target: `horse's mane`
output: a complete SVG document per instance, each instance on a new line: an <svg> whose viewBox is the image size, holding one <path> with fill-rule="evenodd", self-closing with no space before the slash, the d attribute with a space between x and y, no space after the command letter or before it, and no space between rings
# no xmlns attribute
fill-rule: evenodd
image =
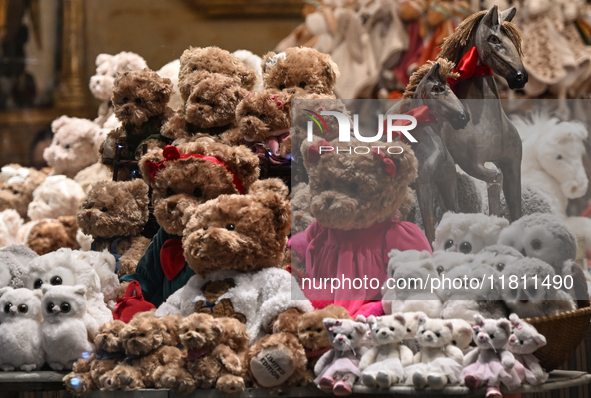
<svg viewBox="0 0 591 398"><path fill-rule="evenodd" d="M442 80L445 81L449 78L455 78L459 77L459 74L453 72L456 65L447 59L443 58L439 58L435 61L429 61L422 66L410 76L408 84L402 97L404 99L410 99L414 94L419 84L424 77L431 69L436 62L440 65L439 73Z"/></svg>
<svg viewBox="0 0 591 398"><path fill-rule="evenodd" d="M465 19L457 28L456 31L446 38L441 46L441 51L438 57L445 58L457 63L466 51L465 47L473 33L474 29L480 22L484 16L489 11L485 10L473 14ZM523 56L521 44L522 38L520 31L513 23L506 21L502 21L501 26L501 31L507 35L516 48L519 54Z"/></svg>
<svg viewBox="0 0 591 398"><path fill-rule="evenodd" d="M519 116L515 115L510 117L510 119L516 128L523 142L534 140L543 135L554 133L569 132L583 140L587 138L588 133L585 125L577 121L562 121L558 118L552 115L548 109L541 109L524 116Z"/></svg>

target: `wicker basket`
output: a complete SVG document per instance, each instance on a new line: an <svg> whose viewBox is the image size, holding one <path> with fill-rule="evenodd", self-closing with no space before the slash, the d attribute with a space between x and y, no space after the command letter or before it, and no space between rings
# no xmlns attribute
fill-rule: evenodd
<svg viewBox="0 0 591 398"><path fill-rule="evenodd" d="M537 350L534 355L538 358L542 367L548 372L557 368L563 364L576 349L585 336L590 325L591 317L591 308L588 301L578 301L579 309L562 313L556 315L523 319L527 322L534 326L540 333L546 337L547 345Z"/></svg>

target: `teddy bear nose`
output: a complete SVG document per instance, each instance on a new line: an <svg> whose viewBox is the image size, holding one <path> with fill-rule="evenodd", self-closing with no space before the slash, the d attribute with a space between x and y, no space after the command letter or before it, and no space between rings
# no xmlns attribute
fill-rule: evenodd
<svg viewBox="0 0 591 398"><path fill-rule="evenodd" d="M382 331L381 333L384 337L385 335L386 337L387 333L386 331Z"/></svg>
<svg viewBox="0 0 591 398"><path fill-rule="evenodd" d="M510 342L512 343L515 343L516 339L515 336L513 336L510 338Z"/></svg>
<svg viewBox="0 0 591 398"><path fill-rule="evenodd" d="M339 336L337 339L339 341L341 341L345 338L343 336Z"/></svg>
<svg viewBox="0 0 591 398"><path fill-rule="evenodd" d="M252 121L251 120L247 120L246 123L248 126L252 125Z"/></svg>
<svg viewBox="0 0 591 398"><path fill-rule="evenodd" d="M86 211L86 215L88 216L92 214L92 210L90 209Z"/></svg>

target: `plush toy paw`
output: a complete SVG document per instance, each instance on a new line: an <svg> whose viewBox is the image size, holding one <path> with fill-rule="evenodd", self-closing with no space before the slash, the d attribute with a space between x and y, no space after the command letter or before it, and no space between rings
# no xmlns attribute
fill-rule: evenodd
<svg viewBox="0 0 591 398"><path fill-rule="evenodd" d="M320 380L318 384L318 387L323 390L327 392L333 391L332 390L335 384L335 382L334 378L326 376L325 376L320 379Z"/></svg>
<svg viewBox="0 0 591 398"><path fill-rule="evenodd" d="M100 390L106 390L111 391L119 389L119 385L118 380L115 376L114 372L111 371L106 373L99 378L99 383L101 386Z"/></svg>
<svg viewBox="0 0 591 398"><path fill-rule="evenodd" d="M427 378L428 385L432 388L435 389L443 389L447 383L447 377L443 376L439 376L429 375Z"/></svg>
<svg viewBox="0 0 591 398"><path fill-rule="evenodd" d="M262 349L250 362L250 369L255 379L261 386L269 388L278 386L286 381L293 373L295 369L290 349L281 344Z"/></svg>
<svg viewBox="0 0 591 398"><path fill-rule="evenodd" d="M65 385L67 390L75 396L85 394L91 391L93 386L92 382L87 375L84 375L76 373L70 373L64 377L63 381Z"/></svg>
<svg viewBox="0 0 591 398"><path fill-rule="evenodd" d="M376 379L377 385L381 388L387 388L398 381L397 377L392 377L391 375L386 372L382 371L381 371L376 375Z"/></svg>
<svg viewBox="0 0 591 398"><path fill-rule="evenodd" d="M414 374L412 380L415 387L420 389L424 388L427 384L427 381L423 374L417 372L415 373Z"/></svg>
<svg viewBox="0 0 591 398"><path fill-rule="evenodd" d="M509 369L513 368L515 364L515 360L511 358L503 358L501 361L502 365L507 369Z"/></svg>
<svg viewBox="0 0 591 398"><path fill-rule="evenodd" d="M225 374L220 377L217 382L216 387L221 391L225 393L233 393L240 392L244 391L245 387L244 381L242 377L236 376L229 374Z"/></svg>
<svg viewBox="0 0 591 398"><path fill-rule="evenodd" d="M502 397L502 395L498 388L494 387L489 387L487 390L485 397L486 398L498 398Z"/></svg>
<svg viewBox="0 0 591 398"><path fill-rule="evenodd" d="M6 364L2 364L1 366L0 364L0 369L2 369L4 371L14 371L15 369L16 368L12 365Z"/></svg>
<svg viewBox="0 0 591 398"><path fill-rule="evenodd" d="M232 374L241 374L243 370L240 359L236 354L236 353L226 346L220 345L214 349L214 353L218 358L227 370Z"/></svg>
<svg viewBox="0 0 591 398"><path fill-rule="evenodd" d="M50 366L52 370L58 371L62 371L64 368L64 364L57 362L50 362L49 365ZM14 367L11 367L13 368L9 370L14 370ZM4 371L8 370L3 368Z"/></svg>
<svg viewBox="0 0 591 398"><path fill-rule="evenodd" d="M373 376L375 375L364 373L363 372L361 379L362 383L369 388L376 388L377 386L377 382L376 377Z"/></svg>
<svg viewBox="0 0 591 398"><path fill-rule="evenodd" d="M346 396L351 395L353 391L352 387L356 379L355 375L349 374L343 376L341 380L337 381L334 385L333 389L333 393L338 396Z"/></svg>

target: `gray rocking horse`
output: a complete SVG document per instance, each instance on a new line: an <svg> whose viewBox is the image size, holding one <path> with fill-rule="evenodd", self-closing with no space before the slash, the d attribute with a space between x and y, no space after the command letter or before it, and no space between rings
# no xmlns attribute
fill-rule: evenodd
<svg viewBox="0 0 591 398"><path fill-rule="evenodd" d="M511 89L523 88L529 78L521 60L521 36L516 26L510 23L516 12L514 6L500 14L496 5L489 10L474 14L462 22L454 33L447 38L438 57L447 59L458 65L465 66L460 78L454 81L454 91L467 108L470 116L470 122L462 129L456 129L452 126L445 126L442 132L443 141L456 163L468 174L487 183L490 214L499 215L501 186L505 197L512 221L521 217L521 170L522 148L519 134L502 109L496 84L492 72L496 73L506 79ZM497 171L485 167L485 162L491 162L496 165Z"/></svg>
<svg viewBox="0 0 591 398"><path fill-rule="evenodd" d="M449 123L452 127L460 129L466 126L469 121L469 116L463 105L451 90L446 79L458 76L452 72L456 65L444 59L440 59L436 62L430 62L424 65L411 76L402 100L386 113L405 113L409 110L419 110L426 107L431 123L419 123L411 132L418 142L411 144L418 161L418 176L414 186L426 236L431 244L435 238L435 222L434 218L435 196L438 191L447 210L459 212L457 189L457 178L454 159L446 148L440 136L440 131L444 121Z"/></svg>

